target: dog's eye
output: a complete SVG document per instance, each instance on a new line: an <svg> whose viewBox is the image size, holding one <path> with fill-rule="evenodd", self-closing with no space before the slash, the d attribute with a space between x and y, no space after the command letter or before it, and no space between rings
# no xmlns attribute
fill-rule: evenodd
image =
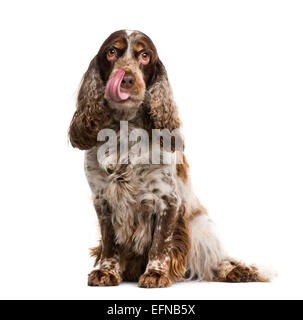
<svg viewBox="0 0 303 320"><path fill-rule="evenodd" d="M117 52L115 48L110 48L107 52L107 59L111 61L112 60L116 59L117 55Z"/></svg>
<svg viewBox="0 0 303 320"><path fill-rule="evenodd" d="M139 57L139 61L143 64L148 64L150 60L150 56L148 52L142 52Z"/></svg>
<svg viewBox="0 0 303 320"><path fill-rule="evenodd" d="M147 60L149 57L148 53L144 52L143 54L142 52L142 58L145 60Z"/></svg>

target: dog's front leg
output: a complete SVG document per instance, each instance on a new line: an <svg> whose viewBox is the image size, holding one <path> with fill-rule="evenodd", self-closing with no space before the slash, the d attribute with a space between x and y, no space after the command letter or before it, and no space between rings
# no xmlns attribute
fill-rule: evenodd
<svg viewBox="0 0 303 320"><path fill-rule="evenodd" d="M139 278L139 286L145 288L162 288L169 287L172 282L169 277L170 263L171 265L170 251L172 248L172 241L178 213L177 206L177 199L172 196L163 196L162 198L164 206L164 210L161 210L157 215L155 228L153 238L153 242L149 254L149 260L144 274Z"/></svg>
<svg viewBox="0 0 303 320"><path fill-rule="evenodd" d="M88 279L88 286L115 286L119 285L122 280L121 276L120 265L120 260L119 253L117 247L115 243L115 236L114 231L111 220L111 212L107 203L104 199L101 203L95 202L95 209L96 209L100 225L102 238L102 250L100 266L99 270L95 270L90 273Z"/></svg>

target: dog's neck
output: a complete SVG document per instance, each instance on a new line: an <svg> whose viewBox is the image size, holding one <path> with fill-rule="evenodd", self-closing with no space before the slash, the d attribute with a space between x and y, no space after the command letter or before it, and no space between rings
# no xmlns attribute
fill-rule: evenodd
<svg viewBox="0 0 303 320"><path fill-rule="evenodd" d="M114 120L117 125L121 121L127 121L134 127L141 128L145 128L147 124L146 121L146 116L145 111L142 104L138 107L135 107L131 108L127 107L125 108L121 108L121 106L117 108L110 106L110 108L111 114Z"/></svg>
<svg viewBox="0 0 303 320"><path fill-rule="evenodd" d="M137 117L138 109L139 108L135 107L133 108L111 108L112 116L115 121L130 121L136 118Z"/></svg>

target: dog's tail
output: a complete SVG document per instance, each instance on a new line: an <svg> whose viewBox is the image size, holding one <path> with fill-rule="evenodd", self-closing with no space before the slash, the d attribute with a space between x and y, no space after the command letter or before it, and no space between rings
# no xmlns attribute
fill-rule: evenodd
<svg viewBox="0 0 303 320"><path fill-rule="evenodd" d="M235 282L269 282L272 276L270 272L261 269L253 265L247 266L243 263L230 258L225 252L218 237L215 232L213 224L207 214L202 214L190 222L189 226L189 230L191 241L191 247L187 259L187 266L186 279L197 279L201 281Z"/></svg>

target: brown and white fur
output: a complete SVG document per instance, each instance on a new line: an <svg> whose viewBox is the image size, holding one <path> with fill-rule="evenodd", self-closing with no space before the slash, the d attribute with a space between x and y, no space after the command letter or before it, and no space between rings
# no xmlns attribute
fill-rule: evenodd
<svg viewBox="0 0 303 320"><path fill-rule="evenodd" d="M88 284L92 286L104 286L117 285L122 281L138 281L140 287L151 288L169 287L172 282L188 279L233 282L268 281L266 277L262 276L256 267L242 264L229 258L223 249L206 211L192 191L189 169L184 153L180 151L184 160L182 164L143 164L137 163L112 165L107 162L99 163L97 159L97 151L101 143L97 141L98 132L105 127L116 130L119 144L121 140L119 123L121 119L128 121L129 131L136 128L143 128L150 133L152 129L180 129L180 121L172 94L165 69L159 58L155 47L151 40L141 32L118 31L112 34L103 44L99 52L91 62L83 78L77 101L77 109L72 120L69 131L70 142L73 146L85 151L85 172L93 195L94 205L100 225L101 238L100 245L91 251L99 268L89 274ZM119 68L134 77L133 86L120 89L130 94L130 98L122 102L112 101L106 94L105 88L107 82ZM126 156L119 153L120 158Z"/></svg>

